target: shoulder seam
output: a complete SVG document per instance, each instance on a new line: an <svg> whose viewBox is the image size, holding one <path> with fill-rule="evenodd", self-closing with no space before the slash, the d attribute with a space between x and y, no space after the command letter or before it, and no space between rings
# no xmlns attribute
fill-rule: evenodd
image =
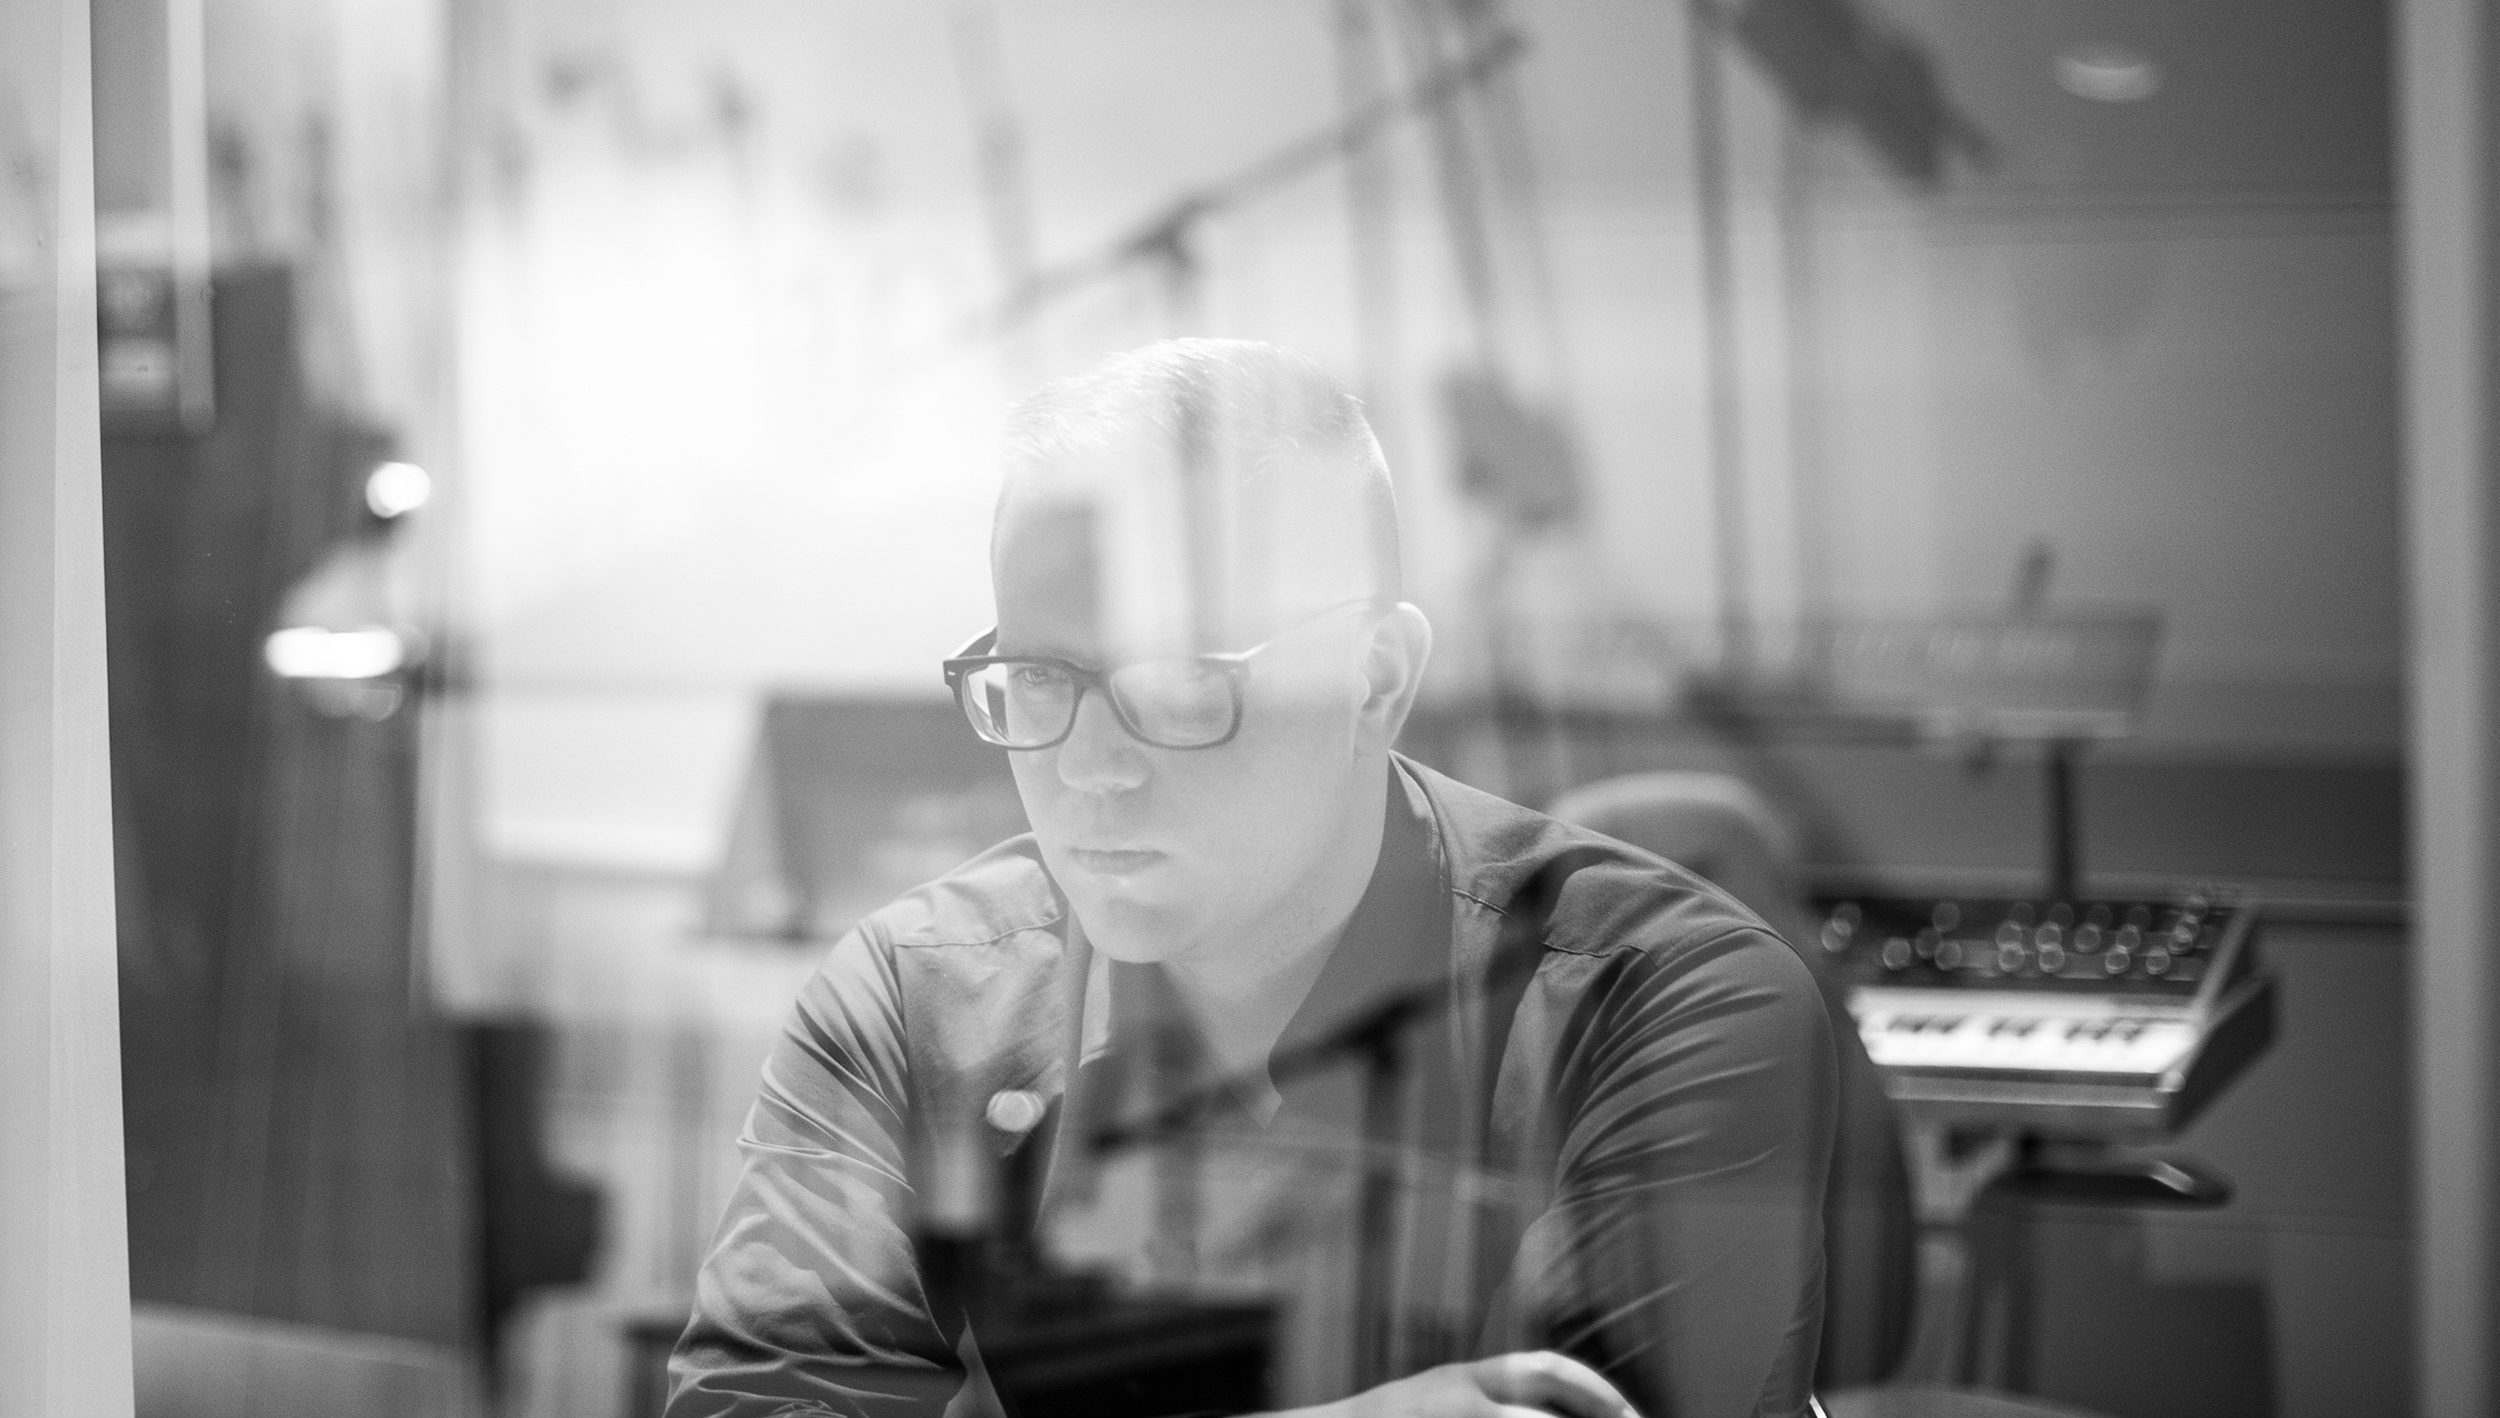
<svg viewBox="0 0 2500 1418"><path fill-rule="evenodd" d="M1453 895L1478 906L1506 921L1514 918L1509 910L1469 891L1454 885L1450 889ZM1537 943L1540 949L1587 958L1601 958L1601 952L1574 949L1555 940L1549 930L1541 933Z"/></svg>
<svg viewBox="0 0 2500 1418"><path fill-rule="evenodd" d="M995 944L1010 937L1056 926L1065 919L1065 911L1057 911L1037 921L1004 928L994 934L983 937L956 939L921 939L903 940L888 936L889 943L896 950L974 947Z"/></svg>
<svg viewBox="0 0 2500 1418"><path fill-rule="evenodd" d="M1749 934L1759 935L1786 948L1777 935L1766 927L1740 922L1712 935L1688 944L1686 950L1699 950L1720 944L1734 937Z"/></svg>
<svg viewBox="0 0 2500 1418"><path fill-rule="evenodd" d="M1749 934L1763 935L1776 943L1778 938L1765 926L1738 922L1700 940L1689 942L1681 948L1686 951L1701 950L1718 945L1734 937ZM1541 935L1538 943L1541 948L1582 958L1601 959L1624 947L1611 947L1603 950L1578 948L1555 940L1550 931ZM1511 917L1509 911L1467 890L1453 886L1451 894L1481 907L1506 920Z"/></svg>

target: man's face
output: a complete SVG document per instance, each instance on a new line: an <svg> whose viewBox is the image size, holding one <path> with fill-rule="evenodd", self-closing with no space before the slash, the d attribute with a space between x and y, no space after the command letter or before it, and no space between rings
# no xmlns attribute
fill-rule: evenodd
<svg viewBox="0 0 2500 1418"><path fill-rule="evenodd" d="M1253 661L1238 732L1230 742L1208 749L1174 750L1147 745L1127 733L1097 689L1084 694L1068 738L1052 748L1010 753L1013 772L1042 855L1095 944L1112 958L1130 961L1176 960L1240 935L1294 923L1294 915L1340 842L1358 802L1364 762L1357 730L1365 687L1356 641L1364 620L1348 614L1293 629ZM1105 629L1153 619L1120 613L1103 575L1091 508L1040 499L1003 509L995 562L1000 654L1053 656L1095 669L1144 649ZM1223 649L1240 649L1288 627L1272 620L1235 627Z"/></svg>

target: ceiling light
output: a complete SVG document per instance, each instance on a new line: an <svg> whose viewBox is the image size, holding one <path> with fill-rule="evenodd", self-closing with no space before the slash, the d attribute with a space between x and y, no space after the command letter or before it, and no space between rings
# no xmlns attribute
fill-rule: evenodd
<svg viewBox="0 0 2500 1418"><path fill-rule="evenodd" d="M2148 55L2126 46L2101 41L2074 46L2059 53L2054 60L2058 85L2077 97L2104 103L2128 103L2146 100L2159 91L2163 80L2160 68Z"/></svg>

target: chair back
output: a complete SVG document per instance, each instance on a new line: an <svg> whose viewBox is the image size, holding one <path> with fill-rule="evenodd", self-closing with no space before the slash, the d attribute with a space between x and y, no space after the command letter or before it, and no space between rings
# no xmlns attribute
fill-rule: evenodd
<svg viewBox="0 0 2500 1418"><path fill-rule="evenodd" d="M1659 771L1611 778L1568 790L1548 808L1550 814L1666 859L1709 880L1764 919L1804 960L1822 991L1838 1054L1840 1091L1835 1147L1825 1202L1826 1305L1815 1386L1823 1390L1880 1383L1896 1372L1906 1351L1916 1287L1916 1235L1907 1167L1895 1112L1846 1006L1845 988L1814 947L1813 925L1800 881L1795 832L1755 790L1731 774Z"/></svg>

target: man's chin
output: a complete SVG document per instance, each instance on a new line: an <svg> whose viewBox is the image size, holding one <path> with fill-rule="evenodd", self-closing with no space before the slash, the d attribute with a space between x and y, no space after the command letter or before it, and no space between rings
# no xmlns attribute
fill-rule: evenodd
<svg viewBox="0 0 2500 1418"><path fill-rule="evenodd" d="M1168 938L1148 936L1142 938L1120 930L1098 931L1089 926L1086 937L1093 948L1108 958L1127 964L1159 964L1169 961L1181 952Z"/></svg>
<svg viewBox="0 0 2500 1418"><path fill-rule="evenodd" d="M1181 912L1127 893L1073 889L1067 892L1078 920L1093 947L1110 958L1127 963L1158 963L1183 954L1191 935Z"/></svg>

